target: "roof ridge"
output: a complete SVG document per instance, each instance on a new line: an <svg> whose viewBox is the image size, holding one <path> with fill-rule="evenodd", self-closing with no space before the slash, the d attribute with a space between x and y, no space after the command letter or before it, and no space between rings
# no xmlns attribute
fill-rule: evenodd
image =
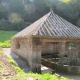
<svg viewBox="0 0 80 80"><path fill-rule="evenodd" d="M45 20L45 18L47 18L48 15L50 14L50 12L48 13L44 16L37 20L36 21L12 37L17 37L17 36L19 37L20 36L21 37L21 36L33 35L34 34L36 35L36 32L37 32L39 27L40 27L41 23ZM37 30L37 31L36 31Z"/></svg>
<svg viewBox="0 0 80 80"><path fill-rule="evenodd" d="M33 35L46 36L52 36L67 37L80 37L80 28L79 28L76 26L72 24L66 20L56 14L52 11L50 12L42 17L42 18L39 19L29 26L21 31L17 34L14 36L12 37L21 37Z"/></svg>
<svg viewBox="0 0 80 80"><path fill-rule="evenodd" d="M43 24L49 16L51 13L50 11L48 14L48 15L40 25L38 29L37 30L33 35L36 35L37 34L39 29L41 28Z"/></svg>

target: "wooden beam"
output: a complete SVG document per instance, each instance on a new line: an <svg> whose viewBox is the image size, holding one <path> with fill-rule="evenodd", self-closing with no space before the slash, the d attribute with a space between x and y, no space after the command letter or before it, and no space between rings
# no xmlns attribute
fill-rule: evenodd
<svg viewBox="0 0 80 80"><path fill-rule="evenodd" d="M51 27L49 27L52 33L54 33L55 30L56 34L58 34L56 36L62 36L61 32L60 33L58 29L56 31L54 27L52 24L53 23L52 21L51 22L49 18L46 20L48 22L47 25L49 25L50 24ZM54 31L51 30L54 29ZM51 28L51 27L53 27Z"/></svg>
<svg viewBox="0 0 80 80"><path fill-rule="evenodd" d="M47 28L47 26L45 25L44 26L50 36L52 36L52 35ZM43 23L45 24L45 22Z"/></svg>
<svg viewBox="0 0 80 80"><path fill-rule="evenodd" d="M66 32L64 33L64 31L62 31L62 26L60 27L60 25L57 24L56 26L56 22L54 18L55 18L50 16L51 21L52 20L52 24L55 26L55 28L57 28L58 31L61 32L63 36L68 36L66 34L68 34L68 33L66 33ZM66 34L65 34L66 33Z"/></svg>
<svg viewBox="0 0 80 80"><path fill-rule="evenodd" d="M60 20L59 15L58 17L55 13L55 16L54 13L51 15L54 15L55 17L61 24L61 25L65 31L65 27L66 28L68 29L64 32L67 32L70 37L71 34L71 37L75 37L73 34L64 23ZM52 16L52 17L53 17L53 16Z"/></svg>
<svg viewBox="0 0 80 80"><path fill-rule="evenodd" d="M68 22L60 17L61 21L65 23L66 26L67 24L70 29L75 35L75 37L79 37L80 36L76 30L74 26L70 25L72 24Z"/></svg>

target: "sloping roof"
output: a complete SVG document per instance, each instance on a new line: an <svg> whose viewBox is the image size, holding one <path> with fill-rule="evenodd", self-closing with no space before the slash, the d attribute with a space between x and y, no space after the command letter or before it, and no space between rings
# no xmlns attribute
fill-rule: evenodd
<svg viewBox="0 0 80 80"><path fill-rule="evenodd" d="M53 12L50 12L35 22L21 31L17 34L12 37L22 37L32 35L49 36L57 36L62 37L60 36L67 37L80 37L80 29L74 25L62 18L56 14L52 11Z"/></svg>

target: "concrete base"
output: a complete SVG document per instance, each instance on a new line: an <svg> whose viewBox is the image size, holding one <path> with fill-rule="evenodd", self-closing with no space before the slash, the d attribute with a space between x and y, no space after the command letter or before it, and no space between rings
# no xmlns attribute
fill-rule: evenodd
<svg viewBox="0 0 80 80"><path fill-rule="evenodd" d="M48 61L48 60L42 58L41 60L43 65L47 66L47 67L51 68L56 71L58 72L65 73L66 71L66 74L79 74L80 76L80 66L76 66L64 65L59 64L52 61Z"/></svg>

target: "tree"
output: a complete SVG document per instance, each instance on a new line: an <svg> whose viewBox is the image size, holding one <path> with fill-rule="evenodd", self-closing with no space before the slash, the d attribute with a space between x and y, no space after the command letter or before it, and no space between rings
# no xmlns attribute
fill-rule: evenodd
<svg viewBox="0 0 80 80"><path fill-rule="evenodd" d="M23 0L10 0L9 3L10 12L12 13L12 12L16 13L23 14L24 10L25 10L25 6Z"/></svg>
<svg viewBox="0 0 80 80"><path fill-rule="evenodd" d="M70 22L76 25L76 23L78 19L79 15L79 13L75 7L69 2L69 3L60 2L60 4L59 2L56 8L58 15L62 16L64 18Z"/></svg>

